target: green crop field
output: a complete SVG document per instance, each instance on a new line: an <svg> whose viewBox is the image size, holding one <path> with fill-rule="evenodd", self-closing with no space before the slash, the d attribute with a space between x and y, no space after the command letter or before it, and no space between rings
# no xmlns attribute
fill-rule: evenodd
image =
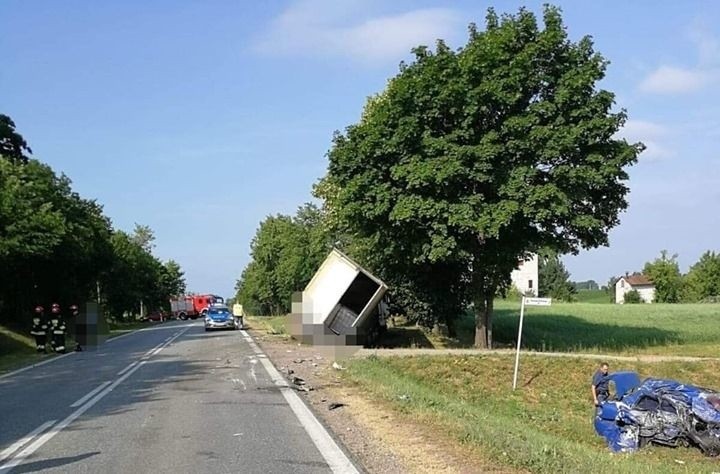
<svg viewBox="0 0 720 474"><path fill-rule="evenodd" d="M612 294L607 292L604 290L578 290L575 296L577 302L584 303L595 303L610 304L614 303Z"/></svg>
<svg viewBox="0 0 720 474"><path fill-rule="evenodd" d="M558 303L548 307L527 307L522 344L524 348L539 351L587 352L625 354L664 354L712 357L717 356L720 345L720 304L647 304L627 305L584 303ZM516 341L520 307L520 302L497 300L495 308L493 335L498 347L512 347ZM468 346L472 344L474 325L472 315L468 314L461 321L459 327L459 345Z"/></svg>
<svg viewBox="0 0 720 474"><path fill-rule="evenodd" d="M594 411L590 394L590 378L598 362L576 358L564 359L527 355L522 358L518 391L512 391L513 356L486 355L466 357L429 356L421 357L356 359L349 362L349 370L344 375L349 383L355 384L376 401L392 409L436 428L438 435L463 445L481 456L498 464L538 473L579 472L646 473L679 472L711 472L720 470L717 459L707 458L694 448L668 448L652 446L633 454L611 454L602 439L595 434L592 423ZM720 361L699 362L625 363L611 366L612 370L636 370L643 376L669 377L706 386L720 388Z"/></svg>

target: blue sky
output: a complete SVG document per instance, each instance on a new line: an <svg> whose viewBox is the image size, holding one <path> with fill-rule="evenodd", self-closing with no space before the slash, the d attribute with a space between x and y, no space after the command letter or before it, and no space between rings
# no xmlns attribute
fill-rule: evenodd
<svg viewBox="0 0 720 474"><path fill-rule="evenodd" d="M366 97L382 89L412 47L444 37L452 47L462 46L469 21L482 25L487 7L510 13L523 4L538 12L541 2L413 1L310 0L285 2L195 1L74 1L4 0L0 5L0 111L11 116L39 159L70 176L78 193L101 202L117 228L131 230L136 221L155 229L158 257L177 259L185 270L190 290L231 295L235 281L249 259L249 244L259 222L269 214L290 213L310 198L311 185L324 173L332 132L357 121ZM639 269L663 249L678 254L683 271L707 249L718 250L720 187L720 80L720 5L715 2L625 1L559 2L572 39L591 34L599 51L612 62L602 86L617 93L618 106L627 108L631 119L621 134L649 146L631 173L630 207L610 237L610 246L565 258L573 279L606 282L611 275Z"/></svg>

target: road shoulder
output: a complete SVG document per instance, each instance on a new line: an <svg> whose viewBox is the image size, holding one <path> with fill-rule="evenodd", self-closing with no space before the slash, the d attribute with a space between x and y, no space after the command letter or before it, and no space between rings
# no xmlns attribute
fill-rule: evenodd
<svg viewBox="0 0 720 474"><path fill-rule="evenodd" d="M345 382L329 360L313 347L300 345L285 337L271 335L261 329L250 329L249 332L278 369L289 380L291 387L294 376L303 379L304 385L294 386L306 403L316 415L337 437L362 465L367 472L374 473L420 472L447 473L495 472L515 472L505 468L492 465L477 458L476 454L445 438L439 437L431 429L417 421L410 420L376 400L371 399L363 393L362 388ZM330 405L341 402L343 406L331 410Z"/></svg>

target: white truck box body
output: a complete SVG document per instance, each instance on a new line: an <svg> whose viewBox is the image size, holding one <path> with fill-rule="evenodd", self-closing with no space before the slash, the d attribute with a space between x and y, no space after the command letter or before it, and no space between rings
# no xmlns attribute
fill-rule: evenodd
<svg viewBox="0 0 720 474"><path fill-rule="evenodd" d="M303 292L302 305L305 323L329 326L335 333L342 333L352 328L359 328L375 310L387 290L387 286L380 280L361 267L335 248L327 257ZM305 319L311 314L311 320Z"/></svg>

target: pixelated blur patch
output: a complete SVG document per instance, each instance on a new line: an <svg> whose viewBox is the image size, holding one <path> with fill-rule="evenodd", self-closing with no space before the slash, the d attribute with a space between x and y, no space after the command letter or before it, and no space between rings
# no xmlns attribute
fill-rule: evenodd
<svg viewBox="0 0 720 474"><path fill-rule="evenodd" d="M109 326L104 316L104 312L102 307L96 303L92 302L88 302L81 306L80 311L75 322L75 339L81 345L84 350L94 350L107 341L109 336Z"/></svg>

